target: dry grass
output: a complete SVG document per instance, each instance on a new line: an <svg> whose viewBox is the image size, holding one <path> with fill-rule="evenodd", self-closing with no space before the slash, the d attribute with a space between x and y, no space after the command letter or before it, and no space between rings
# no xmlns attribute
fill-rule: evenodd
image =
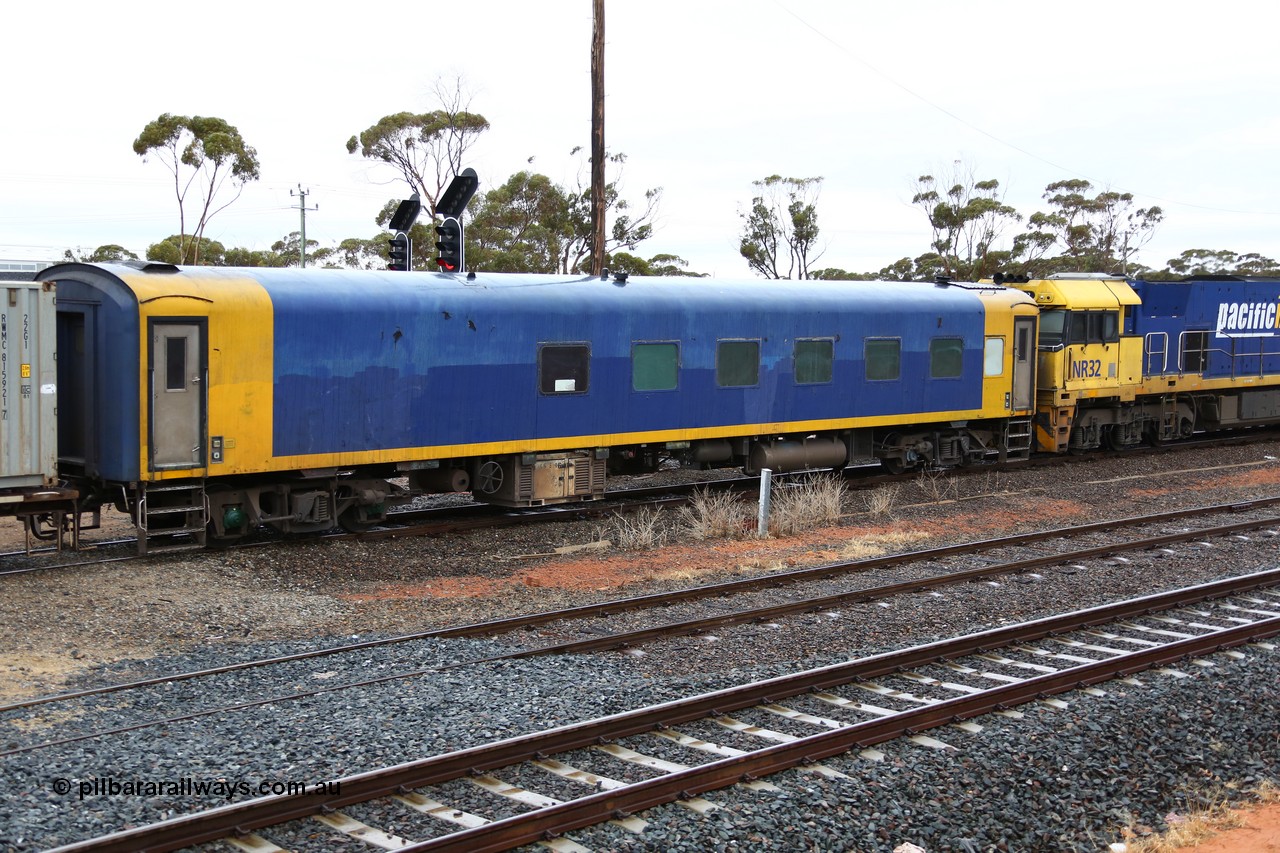
<svg viewBox="0 0 1280 853"><path fill-rule="evenodd" d="M1165 818L1170 828L1162 835L1148 835L1144 827L1126 826L1121 833L1126 846L1126 853L1172 853L1179 848L1194 846L1224 831L1245 826L1245 816L1239 809L1242 805L1237 801L1234 808L1223 792L1204 796L1209 805L1193 814L1185 816L1171 814ZM1251 792L1259 804L1271 804L1280 803L1280 786L1265 780Z"/></svg>
<svg viewBox="0 0 1280 853"><path fill-rule="evenodd" d="M874 516L890 516L898 503L900 495L900 487L896 484L889 484L863 493L863 498L869 513Z"/></svg>
<svg viewBox="0 0 1280 853"><path fill-rule="evenodd" d="M842 478L831 475L818 475L774 490L769 521L769 532L776 536L789 536L804 532L811 528L836 522L841 518L843 502L848 491Z"/></svg>
<svg viewBox="0 0 1280 853"><path fill-rule="evenodd" d="M925 498L936 503L953 500L959 498L959 479L954 475L938 470L923 470L917 480L917 484Z"/></svg>
<svg viewBox="0 0 1280 853"><path fill-rule="evenodd" d="M920 531L904 532L866 535L852 540L839 551L840 558L846 560L858 560L881 556L887 553L896 553L910 550L910 546L923 539L929 538L929 534Z"/></svg>
<svg viewBox="0 0 1280 853"><path fill-rule="evenodd" d="M712 492L706 489L699 489L688 504L680 508L680 519L696 539L742 538L755 528L755 508L738 500L734 494L727 492Z"/></svg>
<svg viewBox="0 0 1280 853"><path fill-rule="evenodd" d="M667 520L662 509L644 508L633 513L619 514L612 520L610 527L610 540L623 551L644 550L660 547L666 543L668 534Z"/></svg>

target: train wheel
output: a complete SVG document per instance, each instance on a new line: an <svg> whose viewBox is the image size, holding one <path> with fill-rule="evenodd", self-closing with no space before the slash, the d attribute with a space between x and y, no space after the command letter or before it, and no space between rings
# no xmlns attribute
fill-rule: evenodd
<svg viewBox="0 0 1280 853"><path fill-rule="evenodd" d="M348 533L363 533L374 527L378 522L369 520L360 512L361 507L353 505L342 512L338 518L338 525Z"/></svg>
<svg viewBox="0 0 1280 853"><path fill-rule="evenodd" d="M42 541L53 541L58 533L53 514L49 513L25 515L26 527L32 537Z"/></svg>

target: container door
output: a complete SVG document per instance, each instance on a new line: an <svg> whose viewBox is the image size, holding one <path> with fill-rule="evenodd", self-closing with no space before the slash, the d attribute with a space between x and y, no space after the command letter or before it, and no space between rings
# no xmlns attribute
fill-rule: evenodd
<svg viewBox="0 0 1280 853"><path fill-rule="evenodd" d="M1013 405L1013 411L1030 410L1034 403L1034 371L1036 347L1035 334L1035 317L1016 317L1014 323Z"/></svg>
<svg viewBox="0 0 1280 853"><path fill-rule="evenodd" d="M204 338L204 323L188 320L150 320L150 441L152 470L205 467L205 379L207 367Z"/></svg>

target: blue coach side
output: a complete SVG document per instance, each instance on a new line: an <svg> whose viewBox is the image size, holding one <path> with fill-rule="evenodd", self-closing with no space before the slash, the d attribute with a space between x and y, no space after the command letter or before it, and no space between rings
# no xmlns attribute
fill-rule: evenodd
<svg viewBox="0 0 1280 853"><path fill-rule="evenodd" d="M380 449L467 446L530 439L607 443L607 437L677 430L740 428L862 418L969 412L980 408L984 312L982 302L965 289L912 283L706 282L674 279L634 279L622 283L582 277L480 276L470 283L445 276L343 276L343 287L321 286L324 279L264 271L256 277L271 296L275 319L274 451L278 457ZM542 393L537 376L540 344L582 344L590 348L587 384L564 393ZM632 347L635 342L677 342L680 366L675 389L633 391L631 369ZM759 372L755 382L739 387L719 387L715 378L718 341L759 341ZM835 360L830 381L797 386L791 373L795 339L831 339ZM862 348L866 338L900 339L903 361L899 381L867 381ZM963 350L960 375L934 380L929 373L929 341L940 336L958 339Z"/></svg>

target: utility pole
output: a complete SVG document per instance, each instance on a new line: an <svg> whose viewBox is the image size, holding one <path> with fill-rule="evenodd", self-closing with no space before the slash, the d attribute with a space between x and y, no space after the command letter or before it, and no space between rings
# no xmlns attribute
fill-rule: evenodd
<svg viewBox="0 0 1280 853"><path fill-rule="evenodd" d="M300 232L300 268L305 268L306 256L306 233L305 229L306 213L308 209L306 206L306 198L310 190L304 190L299 183L297 194L300 200L299 206L301 219ZM318 205L311 207L309 210L318 211ZM295 194L292 189L290 192L292 198Z"/></svg>
<svg viewBox="0 0 1280 853"><path fill-rule="evenodd" d="M592 232L593 236L592 275L601 275L604 269L605 227L605 156L604 133L604 77L605 19L604 0L594 0L593 36L591 55L592 101L592 143L591 147L592 177Z"/></svg>

